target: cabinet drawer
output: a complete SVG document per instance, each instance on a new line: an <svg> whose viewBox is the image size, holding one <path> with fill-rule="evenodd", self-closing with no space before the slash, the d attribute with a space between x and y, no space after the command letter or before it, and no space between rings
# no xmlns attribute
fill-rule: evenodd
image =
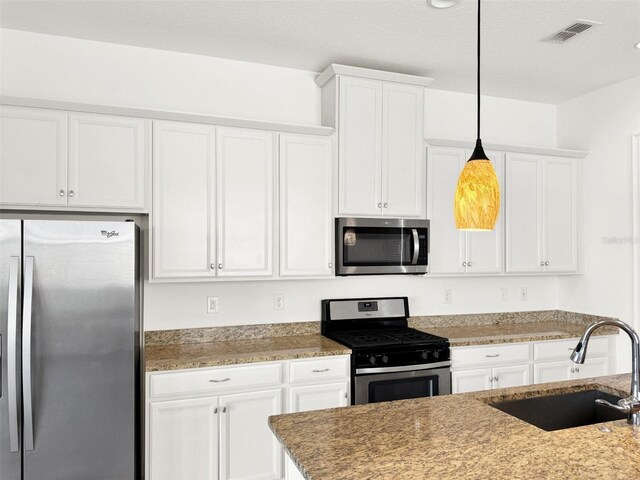
<svg viewBox="0 0 640 480"><path fill-rule="evenodd" d="M295 361L290 362L290 383L296 383L330 379L345 378L350 378L350 364L349 357L344 357L326 357L318 359Z"/></svg>
<svg viewBox="0 0 640 480"><path fill-rule="evenodd" d="M534 344L534 360L569 360L569 357L578 342L578 338L572 339L554 341L538 342ZM609 354L609 337L603 336L601 337L592 337L589 341L587 349L587 357L596 356L604 356Z"/></svg>
<svg viewBox="0 0 640 480"><path fill-rule="evenodd" d="M282 375L282 364L255 365L226 368L220 368L174 373L167 373L151 374L150 379L150 390L149 395L153 397L169 395L212 393L234 389L258 387L281 384L283 380Z"/></svg>
<svg viewBox="0 0 640 480"><path fill-rule="evenodd" d="M451 352L453 370L454 368L482 365L493 365L513 363L525 363L529 361L530 357L530 347L528 343L516 344L492 345L476 347L465 347L453 348Z"/></svg>

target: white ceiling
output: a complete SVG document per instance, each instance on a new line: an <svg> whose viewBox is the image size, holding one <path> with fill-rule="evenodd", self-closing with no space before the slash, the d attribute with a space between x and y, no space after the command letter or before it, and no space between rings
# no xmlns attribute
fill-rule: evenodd
<svg viewBox="0 0 640 480"><path fill-rule="evenodd" d="M321 72L331 62L430 76L435 78L432 88L469 92L475 90L475 0L464 0L450 9L433 9L423 0L144 0L140 1L102 0L0 0L0 27L234 59ZM633 45L640 41L640 0L484 0L483 5L483 93L510 98L556 103L640 74L640 50ZM563 45L540 41L578 19L596 20L603 23Z"/></svg>

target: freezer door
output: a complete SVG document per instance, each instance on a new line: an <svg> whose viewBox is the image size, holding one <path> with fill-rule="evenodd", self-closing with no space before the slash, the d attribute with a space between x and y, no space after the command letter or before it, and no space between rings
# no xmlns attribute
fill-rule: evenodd
<svg viewBox="0 0 640 480"><path fill-rule="evenodd" d="M24 480L129 480L137 478L137 365L139 324L137 289L137 229L133 222L24 221L23 389L24 401Z"/></svg>
<svg viewBox="0 0 640 480"><path fill-rule="evenodd" d="M21 480L22 439L21 434L21 377L20 373L21 297L21 234L22 226L20 220L0 220L0 414L0 480Z"/></svg>

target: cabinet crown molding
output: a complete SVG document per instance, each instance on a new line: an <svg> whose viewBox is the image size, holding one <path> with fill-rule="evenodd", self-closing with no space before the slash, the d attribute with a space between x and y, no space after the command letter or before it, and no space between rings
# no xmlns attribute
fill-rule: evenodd
<svg viewBox="0 0 640 480"><path fill-rule="evenodd" d="M543 155L572 158L584 158L588 155L587 151L546 147L515 145L489 143L483 142L483 145L486 150L494 150L515 153L519 153ZM474 148L475 144L475 139L474 141L447 139L439 139L429 138L424 141L430 146L458 147L461 148Z"/></svg>
<svg viewBox="0 0 640 480"><path fill-rule="evenodd" d="M336 64L330 64L325 70L316 77L315 82L318 87L321 87L336 75L344 75L371 79L392 82L408 84L426 87L432 83L434 79L432 78L379 70Z"/></svg>

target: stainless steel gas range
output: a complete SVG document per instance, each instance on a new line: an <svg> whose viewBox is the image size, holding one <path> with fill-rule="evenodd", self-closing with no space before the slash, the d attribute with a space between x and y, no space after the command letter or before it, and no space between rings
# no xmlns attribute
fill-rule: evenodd
<svg viewBox="0 0 640 480"><path fill-rule="evenodd" d="M388 297L384 298L338 299L322 300L322 334L351 348L353 352L351 358L351 392L352 404L362 404L404 399L442 395L451 393L450 354L448 339L416 330L408 327L409 308L407 297Z"/></svg>

